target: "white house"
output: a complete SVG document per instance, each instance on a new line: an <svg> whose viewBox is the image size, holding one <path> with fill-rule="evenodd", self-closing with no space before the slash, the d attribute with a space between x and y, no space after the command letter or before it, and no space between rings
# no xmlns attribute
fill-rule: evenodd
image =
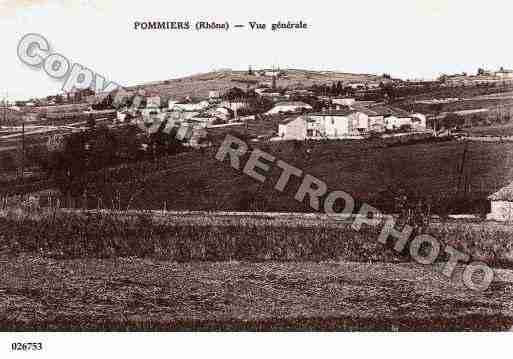
<svg viewBox="0 0 513 359"><path fill-rule="evenodd" d="M297 139L301 140L308 139L331 139L354 138L359 138L369 130L369 117L365 114L361 112L349 110L330 110L296 117L293 117L281 122L278 130L279 136L283 139Z"/></svg>
<svg viewBox="0 0 513 359"><path fill-rule="evenodd" d="M427 128L427 123L426 116L423 114L419 113L415 113L411 115L412 123L412 128L416 131L425 131Z"/></svg>
<svg viewBox="0 0 513 359"><path fill-rule="evenodd" d="M351 83L350 85L349 83L349 87L355 90L362 89L363 89L367 86L366 85L365 83Z"/></svg>
<svg viewBox="0 0 513 359"><path fill-rule="evenodd" d="M221 97L220 91L210 90L212 91L209 91L208 97L211 99L216 99Z"/></svg>
<svg viewBox="0 0 513 359"><path fill-rule="evenodd" d="M426 128L426 116L419 113L411 114L404 110L382 105L374 105L367 107L362 107L356 106L356 109L367 114L370 118L370 126L374 131L381 132L385 130L396 130L401 128L401 126L410 126L412 130L419 131L424 131Z"/></svg>
<svg viewBox="0 0 513 359"><path fill-rule="evenodd" d="M160 96L152 96L146 98L146 103L147 103L146 107L160 107L161 105L161 100Z"/></svg>
<svg viewBox="0 0 513 359"><path fill-rule="evenodd" d="M388 114L390 115L385 115L384 120L384 124L386 129L389 130L397 130L401 128L403 126L412 126L412 119L410 116L400 115Z"/></svg>
<svg viewBox="0 0 513 359"><path fill-rule="evenodd" d="M174 99L169 99L168 104L168 109L172 109L174 106L174 105L179 103L179 101Z"/></svg>
<svg viewBox="0 0 513 359"><path fill-rule="evenodd" d="M198 121L193 119L185 122L181 123L177 131L177 137L185 140L184 145L192 147L205 147L209 145L203 141L207 138L206 124L202 121Z"/></svg>
<svg viewBox="0 0 513 359"><path fill-rule="evenodd" d="M267 114L273 114L286 113L297 112L303 110L311 110L312 106L303 102L299 101L289 101L287 102L278 102L272 109L267 112Z"/></svg>
<svg viewBox="0 0 513 359"><path fill-rule="evenodd" d="M336 105L347 106L352 106L357 101L353 98L334 98L333 100L332 98L332 103Z"/></svg>
<svg viewBox="0 0 513 359"><path fill-rule="evenodd" d="M372 89L377 89L381 87L381 84L377 82L370 82L372 83L367 83L367 88Z"/></svg>
<svg viewBox="0 0 513 359"><path fill-rule="evenodd" d="M189 120L195 117L201 113L201 111L190 111L175 110L167 112L168 117L176 120L179 121Z"/></svg>
<svg viewBox="0 0 513 359"><path fill-rule="evenodd" d="M302 116L290 118L279 124L279 136L284 139L324 139L362 138L371 132L383 133L387 129L398 129L404 125L409 125L413 130L420 131L425 130L426 120L425 116L421 114L414 114L410 115L405 111L397 110L384 106L377 106L373 108L366 108L335 110L327 110L315 113L309 113Z"/></svg>
<svg viewBox="0 0 513 359"><path fill-rule="evenodd" d="M351 138L355 138L355 136L360 136L368 131L369 127L369 117L365 114L361 112L352 110L330 110L317 113L309 114L307 117L307 138L317 139L322 138L330 139Z"/></svg>
<svg viewBox="0 0 513 359"><path fill-rule="evenodd" d="M495 76L502 79L513 79L513 70L500 69L499 71L495 72Z"/></svg>
<svg viewBox="0 0 513 359"><path fill-rule="evenodd" d="M291 117L286 119L282 121L278 124L278 134L281 139L288 140L305 140L307 133L306 119L302 115L297 117Z"/></svg>
<svg viewBox="0 0 513 359"><path fill-rule="evenodd" d="M247 102L243 101L223 101L219 106L227 108L235 112L236 111L238 111L242 109L249 108L249 104Z"/></svg>
<svg viewBox="0 0 513 359"><path fill-rule="evenodd" d="M214 116L222 120L227 121L231 118L231 114L230 110L224 107L218 107L208 111L209 114Z"/></svg>
<svg viewBox="0 0 513 359"><path fill-rule="evenodd" d="M491 211L486 218L490 220L503 221L509 221L513 220L513 182L488 197L491 203Z"/></svg>
<svg viewBox="0 0 513 359"><path fill-rule="evenodd" d="M129 117L129 112L126 110L122 110L124 111L117 111L116 113L116 117L117 121L121 122L125 122Z"/></svg>
<svg viewBox="0 0 513 359"><path fill-rule="evenodd" d="M264 92L260 94L262 97L273 98L278 98L282 97L281 93L277 92Z"/></svg>
<svg viewBox="0 0 513 359"><path fill-rule="evenodd" d="M276 71L266 71L264 72L264 76L271 77L277 77L282 73L279 71L274 70Z"/></svg>
<svg viewBox="0 0 513 359"><path fill-rule="evenodd" d="M201 113L193 117L191 120L196 121L197 121L207 127L212 125L219 121L224 122L226 122L226 120L212 114L205 112L206 113Z"/></svg>
<svg viewBox="0 0 513 359"><path fill-rule="evenodd" d="M255 88L254 91L256 93L260 95L261 95L265 92L269 90L269 88L265 87L258 87L260 88Z"/></svg>
<svg viewBox="0 0 513 359"><path fill-rule="evenodd" d="M156 104L147 104L146 108L142 109L141 110L141 115L146 118L147 117L149 117L157 115L161 113L161 111L160 107L155 105Z"/></svg>
<svg viewBox="0 0 513 359"><path fill-rule="evenodd" d="M209 101L203 100L205 101L195 102L191 102L183 103L185 102L173 103L169 102L169 109L175 111L201 111L209 107L210 105Z"/></svg>

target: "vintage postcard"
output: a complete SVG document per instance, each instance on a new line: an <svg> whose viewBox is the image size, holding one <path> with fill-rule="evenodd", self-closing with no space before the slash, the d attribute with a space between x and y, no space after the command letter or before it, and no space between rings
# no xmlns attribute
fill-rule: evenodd
<svg viewBox="0 0 513 359"><path fill-rule="evenodd" d="M210 332L316 332L509 332L513 323L513 51L509 45L513 5L505 1L411 0L208 2L57 0L26 1L4 0L0 2L1 57L0 80L0 330L15 337L4 346L7 352L44 352L48 345L36 335L54 332L150 332Z"/></svg>

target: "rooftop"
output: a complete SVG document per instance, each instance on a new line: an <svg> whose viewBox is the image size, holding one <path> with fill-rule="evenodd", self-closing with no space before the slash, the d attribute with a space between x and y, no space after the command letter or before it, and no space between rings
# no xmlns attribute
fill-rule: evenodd
<svg viewBox="0 0 513 359"><path fill-rule="evenodd" d="M342 110L328 110L321 112L317 112L311 113L308 115L313 116L346 116L352 113L356 112L357 111L346 109Z"/></svg>
<svg viewBox="0 0 513 359"><path fill-rule="evenodd" d="M408 117L411 115L406 111L401 109L388 106L384 105L362 106L357 105L353 105L354 109L360 112L362 112L370 116L389 116L391 115L401 117L403 116Z"/></svg>
<svg viewBox="0 0 513 359"><path fill-rule="evenodd" d="M498 191L489 196L488 199L492 200L493 201L513 201L513 182L508 185L502 188Z"/></svg>
<svg viewBox="0 0 513 359"><path fill-rule="evenodd" d="M279 124L287 124L301 117L302 116L291 116L293 117L288 117L283 119L279 121Z"/></svg>
<svg viewBox="0 0 513 359"><path fill-rule="evenodd" d="M288 106L305 107L311 107L311 106L301 101L282 101L275 104L275 107L282 106Z"/></svg>

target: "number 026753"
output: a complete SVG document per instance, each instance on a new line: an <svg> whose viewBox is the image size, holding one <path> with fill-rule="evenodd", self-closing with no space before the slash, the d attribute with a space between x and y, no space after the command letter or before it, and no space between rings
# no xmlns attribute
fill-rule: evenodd
<svg viewBox="0 0 513 359"><path fill-rule="evenodd" d="M43 349L43 346L41 342L26 343L16 342L11 344L11 350L14 351L39 351Z"/></svg>

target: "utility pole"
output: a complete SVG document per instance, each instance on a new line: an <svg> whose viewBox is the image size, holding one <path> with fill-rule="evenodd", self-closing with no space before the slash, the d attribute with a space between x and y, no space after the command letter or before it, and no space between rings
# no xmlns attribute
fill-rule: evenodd
<svg viewBox="0 0 513 359"><path fill-rule="evenodd" d="M22 144L21 163L21 180L23 183L24 175L25 157L25 118L22 118Z"/></svg>
<svg viewBox="0 0 513 359"><path fill-rule="evenodd" d="M3 121L1 125L0 123L0 128L4 125L6 124L7 107L8 91L6 91L5 95L2 102L3 104Z"/></svg>
<svg viewBox="0 0 513 359"><path fill-rule="evenodd" d="M468 151L468 145L469 141L465 141L465 145L463 153L462 152L461 164L460 168L458 170L458 176L457 195L460 191L460 189L464 175L465 165L466 156ZM466 190L467 189L465 187L464 190L464 195ZM466 183L464 183L464 186L466 187Z"/></svg>

